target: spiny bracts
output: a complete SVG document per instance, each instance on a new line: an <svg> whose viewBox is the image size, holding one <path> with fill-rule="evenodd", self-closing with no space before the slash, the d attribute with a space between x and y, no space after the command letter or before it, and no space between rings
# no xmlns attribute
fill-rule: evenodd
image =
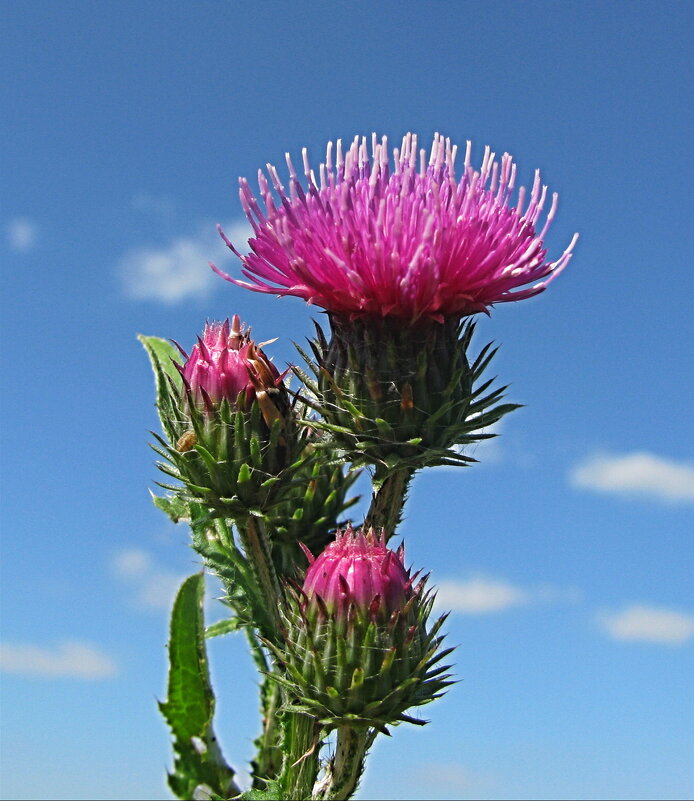
<svg viewBox="0 0 694 801"><path fill-rule="evenodd" d="M445 617L426 628L433 602L433 594L425 589L425 581L404 568L404 549L389 550L383 532L355 530L348 526L314 561L312 556L302 587L288 588L286 609L282 610L286 644L280 648L271 646L283 669L277 680L288 690L288 707L314 715L329 729L345 724L386 730L386 726L404 721L424 723L404 713L411 707L428 703L441 695L449 684L448 665L438 665L453 649L441 649L443 637L438 634Z"/></svg>

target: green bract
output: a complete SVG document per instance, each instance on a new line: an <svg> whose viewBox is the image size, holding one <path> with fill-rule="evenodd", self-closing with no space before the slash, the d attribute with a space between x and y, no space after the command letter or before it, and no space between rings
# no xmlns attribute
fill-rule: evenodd
<svg viewBox="0 0 694 801"><path fill-rule="evenodd" d="M500 403L506 386L487 393L493 379L475 386L495 353L488 344L470 365L466 355L475 325L452 318L441 322L427 319L408 325L394 318L358 318L351 320L332 314L330 318L332 336L330 343L317 325L317 338L311 344L314 360L304 354L315 377L301 376L314 397L308 401L323 419L311 422L316 428L331 432L336 446L344 450L347 459L356 464L375 466L377 482L396 470L413 470L430 465L462 465L476 460L461 453L461 448L494 435L481 431L518 406Z"/></svg>
<svg viewBox="0 0 694 801"><path fill-rule="evenodd" d="M346 725L375 728L383 732L386 726L404 721L421 724L425 722L406 715L406 709L428 703L440 696L451 682L447 673L450 666L438 664L454 649L442 649L443 636L438 634L446 616L440 617L428 631L426 626L433 602L433 596L425 590L422 580L406 605L391 615L388 621L382 622L369 612L352 603L346 617L336 617L327 613L324 606L311 602L301 591L289 591L282 615L285 629L285 647L272 649L284 668L283 674L273 677L286 688L291 699L288 708L314 716L328 729Z"/></svg>

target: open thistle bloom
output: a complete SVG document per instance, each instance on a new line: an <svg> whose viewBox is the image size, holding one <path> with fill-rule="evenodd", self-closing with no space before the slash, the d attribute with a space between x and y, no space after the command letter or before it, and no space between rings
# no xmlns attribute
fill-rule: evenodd
<svg viewBox="0 0 694 801"><path fill-rule="evenodd" d="M557 261L547 261L543 239L557 209L556 192L542 221L548 194L537 170L530 192L521 187L513 204L517 167L507 152L498 161L487 146L479 171L471 165L471 142L467 147L461 176L455 176L456 146L436 133L427 162L425 150L418 150L417 136L408 133L393 154L392 170L386 136L379 142L373 133L370 159L365 138L356 137L344 155L339 140L334 163L332 141L316 177L304 148L303 160L307 189L303 189L288 154L289 192L281 183L277 170L268 164L268 175L280 201L276 202L266 176L259 171L259 194L266 208L263 212L246 179L241 179L240 198L254 231L248 255L242 255L222 233L227 245L241 258L248 283L216 270L225 279L252 290L279 295L295 295L340 316L392 316L413 322L423 317L438 320L486 311L492 304L528 298L544 290L569 262L577 235Z"/></svg>
<svg viewBox="0 0 694 801"><path fill-rule="evenodd" d="M282 683L288 686L298 708L316 716L329 728L345 724L382 729L389 724L405 721L421 723L403 713L410 707L427 703L441 695L448 683L447 666L435 666L452 650L439 650L443 637L437 636L444 619L440 619L427 631L427 622L433 601L423 579L418 581L404 567L404 550L393 551L386 548L384 532L357 530L348 527L315 559L307 552L310 562L301 591L288 592L287 605L283 612L287 635L282 649L273 649L286 668Z"/></svg>

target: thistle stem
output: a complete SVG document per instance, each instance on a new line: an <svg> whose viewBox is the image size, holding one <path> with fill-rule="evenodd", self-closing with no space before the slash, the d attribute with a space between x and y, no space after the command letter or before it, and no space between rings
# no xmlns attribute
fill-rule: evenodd
<svg viewBox="0 0 694 801"><path fill-rule="evenodd" d="M316 798L322 801L342 801L350 798L355 791L363 770L367 750L375 738L375 732L369 729L352 727L344 724L337 729L337 737L336 752L330 770L330 779L326 786L322 787L320 793Z"/></svg>
<svg viewBox="0 0 694 801"><path fill-rule="evenodd" d="M301 713L286 712L283 722L285 737L283 742L284 762L280 783L283 793L282 798L301 800L311 798L311 793L319 770L320 733L321 727L315 718Z"/></svg>
<svg viewBox="0 0 694 801"><path fill-rule="evenodd" d="M282 767L282 754L280 748L280 730L278 724L277 712L281 703L281 690L279 684L267 676L261 687L261 709L263 717L263 730L255 742L257 753L253 763L253 788L261 790L265 788L267 779L276 779Z"/></svg>
<svg viewBox="0 0 694 801"><path fill-rule="evenodd" d="M389 474L380 484L373 494L371 504L365 520L365 526L385 529L387 540L393 535L397 526L401 520L402 512L410 483L415 471L411 468L401 468ZM379 485L379 472L377 469L374 479L375 483Z"/></svg>
<svg viewBox="0 0 694 801"><path fill-rule="evenodd" d="M239 532L246 556L251 564L256 578L267 602L267 610L275 634L279 628L279 600L281 596L281 590L279 582L272 560L270 547L263 526L257 518L249 516L245 524L239 527Z"/></svg>

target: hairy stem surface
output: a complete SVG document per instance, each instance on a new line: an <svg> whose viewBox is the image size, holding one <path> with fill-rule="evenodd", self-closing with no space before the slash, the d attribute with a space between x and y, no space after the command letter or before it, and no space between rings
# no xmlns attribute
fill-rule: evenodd
<svg viewBox="0 0 694 801"><path fill-rule="evenodd" d="M355 791L364 768L366 753L375 738L375 731L363 728L356 728L344 725L339 727L337 731L337 740L335 756L330 769L330 779L321 789L320 795L316 796L323 801L342 801L350 798Z"/></svg>
<svg viewBox="0 0 694 801"><path fill-rule="evenodd" d="M402 468L393 472L380 482L377 469L374 479L375 489L372 500L365 522L365 526L371 526L385 529L387 540L393 535L402 517L402 512L410 483L415 471L410 468Z"/></svg>
<svg viewBox="0 0 694 801"><path fill-rule="evenodd" d="M298 801L310 798L319 768L320 734L321 726L313 717L299 713L287 712L283 724L285 735L283 744L284 762L280 783L284 797Z"/></svg>
<svg viewBox="0 0 694 801"><path fill-rule="evenodd" d="M270 546L262 524L257 518L250 516L244 525L239 526L239 533L246 556L252 566L254 574L267 602L267 611L275 633L279 630L279 602L281 595L281 590L277 575L272 560Z"/></svg>
<svg viewBox="0 0 694 801"><path fill-rule="evenodd" d="M277 779L282 767L281 730L277 716L278 710L281 704L281 690L278 684L270 677L266 677L261 687L262 732L255 741L257 751L256 756L252 763L253 771L253 789L265 789L267 779Z"/></svg>

